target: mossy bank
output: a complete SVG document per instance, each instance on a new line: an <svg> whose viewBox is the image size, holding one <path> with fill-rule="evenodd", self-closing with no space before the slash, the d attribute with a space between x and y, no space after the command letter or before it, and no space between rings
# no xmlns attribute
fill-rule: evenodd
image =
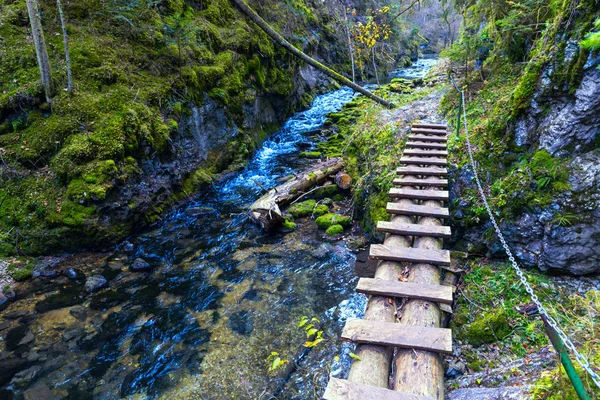
<svg viewBox="0 0 600 400"><path fill-rule="evenodd" d="M265 34L246 20L228 0L211 0L193 4L178 0L157 2L89 1L64 4L74 81L73 97L66 92L66 71L58 17L54 2L41 2L42 20L50 55L55 93L51 104L44 102L34 48L29 39L29 22L25 0L13 0L0 5L0 245L0 255L29 255L104 247L159 219L171 205L207 186L222 173L239 169L261 141L295 111L308 106L315 94L328 88L331 82L275 46ZM337 21L332 11L319 2L277 2L251 2L272 25L308 53L343 71L348 68L342 40L335 34Z"/></svg>

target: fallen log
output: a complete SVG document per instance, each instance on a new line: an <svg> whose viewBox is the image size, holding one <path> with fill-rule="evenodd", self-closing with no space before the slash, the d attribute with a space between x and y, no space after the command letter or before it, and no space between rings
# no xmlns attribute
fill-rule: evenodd
<svg viewBox="0 0 600 400"><path fill-rule="evenodd" d="M304 194L307 190L325 180L330 176L335 174L343 168L343 160L340 158L332 158L332 159L322 162L304 171L298 175L279 186L270 190L253 204L250 208L250 218L265 230L271 230L282 224L284 220L280 207L288 204L300 196Z"/></svg>
<svg viewBox="0 0 600 400"><path fill-rule="evenodd" d="M344 171L339 171L341 172L338 172L335 178L335 182L338 186L339 188L344 190L349 189L352 183L352 179L351 176Z"/></svg>

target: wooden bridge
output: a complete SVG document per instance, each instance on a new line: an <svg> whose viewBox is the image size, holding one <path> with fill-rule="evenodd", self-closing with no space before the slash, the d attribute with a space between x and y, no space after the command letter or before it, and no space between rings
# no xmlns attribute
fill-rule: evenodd
<svg viewBox="0 0 600 400"><path fill-rule="evenodd" d="M359 356L352 364L348 380L331 377L323 398L330 400L418 400L444 398L444 370L441 354L452 352L452 330L443 328L445 313L450 313L456 276L450 270L450 252L442 249L442 239L451 237L450 227L442 225L450 215L443 203L448 201L447 160L447 125L419 124L413 126L401 162L403 166L397 169L398 177L388 195L395 201L387 204L387 211L392 217L390 222L380 221L377 226L378 231L387 233L384 244L371 246L369 258L379 261L374 278L360 278L356 290L370 296L364 318L347 321L341 338L358 344L355 353Z"/></svg>

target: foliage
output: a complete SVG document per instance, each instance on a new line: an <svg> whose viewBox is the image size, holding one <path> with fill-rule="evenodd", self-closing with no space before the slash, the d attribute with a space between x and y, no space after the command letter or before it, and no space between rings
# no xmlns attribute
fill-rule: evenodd
<svg viewBox="0 0 600 400"><path fill-rule="evenodd" d="M585 37L580 43L582 48L594 51L600 49L600 19L596 19L595 24L596 32L592 32L588 33Z"/></svg>
<svg viewBox="0 0 600 400"><path fill-rule="evenodd" d="M319 319L315 317L310 318L307 316L303 316L299 322L298 327L303 328L305 331L307 339L313 339L305 342L303 346L308 348L317 346L320 343L325 340L322 335L323 335L323 330L319 329L321 323Z"/></svg>
<svg viewBox="0 0 600 400"><path fill-rule="evenodd" d="M289 361L284 359L281 359L278 352L273 351L267 358L267 362L269 362L269 371L272 372L283 366L288 363L289 363Z"/></svg>

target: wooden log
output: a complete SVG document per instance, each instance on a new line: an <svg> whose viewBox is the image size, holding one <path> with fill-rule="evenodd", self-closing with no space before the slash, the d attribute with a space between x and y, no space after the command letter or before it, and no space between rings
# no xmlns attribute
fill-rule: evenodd
<svg viewBox="0 0 600 400"><path fill-rule="evenodd" d="M261 226L264 230L271 230L281 225L284 219L280 207L288 204L303 194L307 190L323 181L343 168L343 160L340 158L334 158L329 160L322 162L308 169L274 189L269 190L269 192L257 200L250 208L250 216L252 220Z"/></svg>
<svg viewBox="0 0 600 400"><path fill-rule="evenodd" d="M453 304L453 292L452 287L441 285L415 284L416 283L397 281L397 282L385 280L369 278L360 278L356 288L356 292L371 295L375 295L395 297L405 297L433 301L446 304Z"/></svg>
<svg viewBox="0 0 600 400"><path fill-rule="evenodd" d="M415 128L420 128L439 129L447 129L447 125L443 124L436 124L424 123L420 123L418 124L413 124L412 127Z"/></svg>
<svg viewBox="0 0 600 400"><path fill-rule="evenodd" d="M385 388L376 387L371 385L365 385L331 377L323 397L326 400L434 400L430 397L422 396L416 396L412 394L396 392Z"/></svg>
<svg viewBox="0 0 600 400"><path fill-rule="evenodd" d="M440 400L444 399L444 371L443 362L439 354L430 351L400 349L397 353L394 361L396 373L393 384L393 390L427 396ZM432 327L440 327L442 314L438 303L415 299L409 299L403 306L400 323ZM441 285L441 272L440 268L430 264L421 263L412 265L407 278L409 282L422 284ZM418 248L439 251L442 247L442 240L429 237L416 237L413 245ZM442 225L442 220L430 217L421 217L418 222L424 225ZM441 208L443 204L437 201L426 201L422 204L428 207Z"/></svg>
<svg viewBox="0 0 600 400"><path fill-rule="evenodd" d="M404 324L391 322L371 321L359 319L349 319L344 326L341 336L341 340L351 341L358 343L365 343L402 348L425 350L449 354L452 353L452 334L450 329L442 328L432 328L409 324Z"/></svg>
<svg viewBox="0 0 600 400"><path fill-rule="evenodd" d="M352 179L351 176L344 171L341 171L336 174L335 181L339 188L345 190L350 188L352 183Z"/></svg>

